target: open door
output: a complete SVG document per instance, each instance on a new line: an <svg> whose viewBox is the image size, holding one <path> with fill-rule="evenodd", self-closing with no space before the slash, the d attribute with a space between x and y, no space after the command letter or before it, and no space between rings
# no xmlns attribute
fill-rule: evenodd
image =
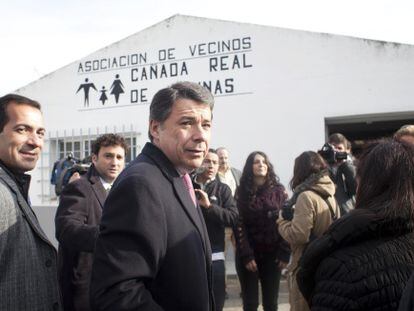
<svg viewBox="0 0 414 311"><path fill-rule="evenodd" d="M357 157L366 143L370 141L386 137L392 137L395 132L402 126L408 124L414 124L414 112L400 112L398 113L389 113L351 116L327 118L325 120L326 139L333 133L342 133L352 144L352 153Z"/></svg>

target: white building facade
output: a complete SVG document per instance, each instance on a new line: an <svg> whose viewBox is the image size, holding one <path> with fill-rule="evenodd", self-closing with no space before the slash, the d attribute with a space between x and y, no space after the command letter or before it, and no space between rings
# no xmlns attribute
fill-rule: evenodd
<svg viewBox="0 0 414 311"><path fill-rule="evenodd" d="M249 152L261 150L267 153L283 183L287 184L292 175L293 161L302 151L320 149L329 131L343 129L355 134L354 139L358 138L357 127L367 132L378 124L399 125L414 117L414 46L389 43L340 36L177 15L87 56L16 91L21 94L37 100L42 104L48 136L42 156L37 167L32 173L31 200L36 207L44 206L39 213L51 214L49 209L58 205L50 179L53 162L71 152L77 157L82 158L89 154L91 141L98 135L107 132L124 133L132 147L128 158L136 157L147 140L149 105L156 91L178 81L194 81L209 87L215 96L212 142L212 147L226 146L230 152L232 165L242 169Z"/></svg>

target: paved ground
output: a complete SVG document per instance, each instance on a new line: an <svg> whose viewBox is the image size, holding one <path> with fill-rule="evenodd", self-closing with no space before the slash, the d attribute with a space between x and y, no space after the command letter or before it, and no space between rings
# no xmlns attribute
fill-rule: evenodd
<svg viewBox="0 0 414 311"><path fill-rule="evenodd" d="M226 271L228 275L227 282L227 290L229 297L225 302L224 311L242 311L242 301L240 295L240 286L237 277L235 269L234 256L234 251L232 245L229 239L229 232L226 232L227 236L226 240ZM279 292L278 307L278 311L290 311L290 306L288 302L288 292L286 280L282 277ZM259 311L263 310L260 306Z"/></svg>
<svg viewBox="0 0 414 311"><path fill-rule="evenodd" d="M229 297L226 301L224 309L226 311L242 311L242 302L240 296L240 289L239 282L236 276L232 275L228 277L227 286L227 290ZM279 306L278 311L289 311L290 307L288 303L288 293L286 281L287 280L283 279L281 281L279 293ZM263 311L260 306L258 310Z"/></svg>

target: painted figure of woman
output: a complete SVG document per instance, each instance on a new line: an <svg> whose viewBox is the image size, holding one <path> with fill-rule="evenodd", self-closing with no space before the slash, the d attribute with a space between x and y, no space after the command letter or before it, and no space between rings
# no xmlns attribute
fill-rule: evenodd
<svg viewBox="0 0 414 311"><path fill-rule="evenodd" d="M123 94L124 92L124 87L120 79L119 78L119 74L116 74L115 79L112 84L111 87L111 94L115 96L115 100L117 104L118 103L120 94Z"/></svg>

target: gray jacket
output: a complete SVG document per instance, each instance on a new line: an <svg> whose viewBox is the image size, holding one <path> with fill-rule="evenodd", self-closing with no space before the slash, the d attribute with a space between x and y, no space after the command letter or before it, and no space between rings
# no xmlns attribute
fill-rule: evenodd
<svg viewBox="0 0 414 311"><path fill-rule="evenodd" d="M22 195L14 179L0 166L0 310L17 311L34 310L62 310L58 288L56 264L56 251L42 230L33 211Z"/></svg>
<svg viewBox="0 0 414 311"><path fill-rule="evenodd" d="M239 170L235 168L231 167L231 171L236 182L236 187L238 187L240 183L240 179L242 175L242 172Z"/></svg>

